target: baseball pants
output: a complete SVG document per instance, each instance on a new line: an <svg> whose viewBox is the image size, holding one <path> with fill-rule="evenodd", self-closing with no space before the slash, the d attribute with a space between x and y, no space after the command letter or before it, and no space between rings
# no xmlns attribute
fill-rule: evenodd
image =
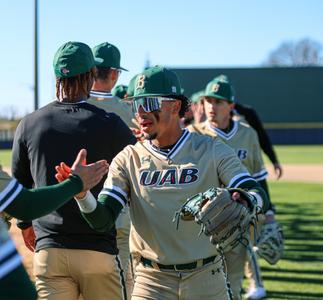
<svg viewBox="0 0 323 300"><path fill-rule="evenodd" d="M83 300L100 300L109 299L114 300L127 299L122 269L118 256L95 251L84 250L49 248L35 253L34 258L34 274L36 278L36 288L40 299L53 300L77 300L81 294Z"/></svg>
<svg viewBox="0 0 323 300"><path fill-rule="evenodd" d="M229 251L225 253L225 258L227 270L227 274L234 300L241 300L241 293L242 285L244 274L244 267L246 262L247 256L247 250L245 246L239 243L236 247Z"/></svg>
<svg viewBox="0 0 323 300"><path fill-rule="evenodd" d="M216 262L187 272L179 271L162 271L152 267L145 266L141 263L138 264L136 268L136 274L134 287L131 300L147 299L152 300L199 300L203 299L226 300L230 299L229 293L224 274L221 261Z"/></svg>

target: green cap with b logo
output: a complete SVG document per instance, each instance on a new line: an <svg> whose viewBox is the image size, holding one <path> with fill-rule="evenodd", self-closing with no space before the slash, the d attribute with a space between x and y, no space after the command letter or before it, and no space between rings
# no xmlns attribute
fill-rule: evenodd
<svg viewBox="0 0 323 300"><path fill-rule="evenodd" d="M206 97L210 97L222 99L232 103L234 102L234 93L233 88L229 81L228 77L225 75L221 75L216 77L211 81L207 84L206 88L202 96Z"/></svg>
<svg viewBox="0 0 323 300"><path fill-rule="evenodd" d="M155 66L146 69L135 77L134 86L134 98L142 97L163 96L175 96L186 97L182 95L180 82L175 72L161 66Z"/></svg>
<svg viewBox="0 0 323 300"><path fill-rule="evenodd" d="M54 57L53 64L55 75L58 78L67 78L71 77L88 72L92 67L101 62L101 59L95 59L89 46L83 43L79 42L67 42L60 47L57 51Z"/></svg>

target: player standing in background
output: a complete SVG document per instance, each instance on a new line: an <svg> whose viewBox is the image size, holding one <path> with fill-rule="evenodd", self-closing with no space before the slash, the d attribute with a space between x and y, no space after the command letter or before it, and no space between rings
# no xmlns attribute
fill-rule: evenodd
<svg viewBox="0 0 323 300"><path fill-rule="evenodd" d="M238 187L247 189L261 208L266 210L268 206L266 195L242 165L232 149L220 141L181 129L179 121L187 109L188 99L181 94L181 86L175 73L163 67L157 66L148 69L136 76L133 108L145 140L127 147L116 156L111 164L107 179L98 201L89 192L82 199L78 197L78 203L84 217L91 227L99 231L104 231L112 227L122 208L130 201L130 213L132 224L130 239L130 253L141 261L137 266L135 284L132 296L132 300L143 299L230 299L230 294L219 254L206 235L199 235L200 227L194 222L189 222L177 231L172 221L175 211L179 210L188 197L212 187L218 187L223 184L229 187Z"/></svg>
<svg viewBox="0 0 323 300"><path fill-rule="evenodd" d="M112 95L111 91L116 84L122 70L128 71L120 66L121 55L117 47L107 42L104 42L94 47L92 51L95 58L102 60L102 62L97 65L97 71L88 102L108 112L112 112L118 115L127 125L130 129L134 130L138 127L132 113L131 106L129 103L123 101L118 97ZM128 272L129 258L130 254L129 249L129 237L130 229L129 208L125 207L116 223L117 237L117 245L119 249L119 254L121 261L127 280L127 288L130 292L132 284Z"/></svg>
<svg viewBox="0 0 323 300"><path fill-rule="evenodd" d="M56 78L56 92L57 100L23 118L19 124L15 135L13 149L12 174L26 187L48 185L56 182L54 167L62 161L71 161L79 148L87 148L89 161L105 158L108 162L127 145L136 141L126 124L116 115L105 111L87 103L94 76L96 71L95 64L102 61L94 59L91 49L85 44L78 42L68 42L61 46L55 55L53 64ZM116 232L114 226L107 231L99 233L90 229L80 214L75 201L71 201L50 214L31 222L24 222L22 228L34 229L36 237L35 245L33 241L27 241L30 245L35 246L34 264L34 271L39 298L51 300L62 299L76 300L81 293L84 300L95 299L119 299L126 298L123 276L116 243ZM103 181L91 190L96 196L102 188Z"/></svg>
<svg viewBox="0 0 323 300"><path fill-rule="evenodd" d="M48 213L62 205L69 200L75 195L83 190L87 190L96 185L107 171L107 165L106 161L101 161L94 164L87 165L83 165L86 155L85 150L81 150L71 169L73 174L63 183L51 186L30 190L24 188L14 179L0 169L0 299L3 300L33 300L37 298L36 291L27 274L22 265L21 258L7 232L7 227L2 220L3 215L18 218L29 220L40 217ZM44 197L48 200L44 202Z"/></svg>
<svg viewBox="0 0 323 300"><path fill-rule="evenodd" d="M114 87L111 93L113 97L114 96L117 97L121 99L124 99L127 93L128 86L124 85L118 85Z"/></svg>
<svg viewBox="0 0 323 300"><path fill-rule="evenodd" d="M260 146L256 132L247 124L241 122L233 119L232 111L234 108L234 95L232 87L225 76L221 75L212 80L206 87L202 101L207 119L204 123L194 124L188 127L189 131L197 132L215 138L219 138L228 145L233 148L239 158L255 180L259 183L266 192L269 199L268 186L266 180L268 174L266 170L262 159ZM234 299L240 299L240 292L242 283L247 252L246 246L241 244L229 252L225 255L227 263L229 280L233 291ZM266 295L261 278L260 270L256 260L256 257L252 251L250 257L248 257L250 262L253 267L248 274L251 275L251 283L248 295L250 299L260 299ZM268 222L273 220L273 210L271 206L269 211L266 213Z"/></svg>
<svg viewBox="0 0 323 300"><path fill-rule="evenodd" d="M121 100L119 97L113 96L111 92L117 82L122 70L128 71L120 66L120 52L117 47L107 42L104 42L94 47L92 50L94 57L103 60L97 66L97 71L88 102L108 112L112 112L116 114L130 127L138 126L133 119L133 115L131 110L131 106Z"/></svg>

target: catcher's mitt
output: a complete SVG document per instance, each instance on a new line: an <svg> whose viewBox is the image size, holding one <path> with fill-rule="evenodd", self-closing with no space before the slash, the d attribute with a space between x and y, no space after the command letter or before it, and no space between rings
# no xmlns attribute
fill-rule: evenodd
<svg viewBox="0 0 323 300"><path fill-rule="evenodd" d="M265 259L268 263L273 265L277 263L282 256L283 255L284 245L283 231L281 226L276 222L272 223L264 224L261 231L259 238L255 247L254 246L254 251L261 257Z"/></svg>
<svg viewBox="0 0 323 300"><path fill-rule="evenodd" d="M182 207L180 211L176 213L177 223L180 217L183 220L195 220L197 223L202 225L201 233L202 231L208 236L210 236L210 241L218 247L224 250L228 247L231 249L236 246L239 241L243 240L246 232L248 231L250 223L254 221L256 215L255 210L254 199L252 195L241 189L233 189L211 188L206 191L189 198ZM241 197L248 203L248 207L246 207L240 203L232 200L232 194L235 192L239 192Z"/></svg>

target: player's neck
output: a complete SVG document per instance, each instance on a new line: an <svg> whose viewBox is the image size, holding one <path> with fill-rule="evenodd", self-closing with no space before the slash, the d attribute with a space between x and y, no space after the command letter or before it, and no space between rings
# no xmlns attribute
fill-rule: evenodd
<svg viewBox="0 0 323 300"><path fill-rule="evenodd" d="M102 92L111 93L112 88L113 88L112 84L109 81L97 80L93 83L92 90L95 91Z"/></svg>
<svg viewBox="0 0 323 300"><path fill-rule="evenodd" d="M230 125L230 122L231 118L229 117L227 118L225 118L221 120L215 121L217 122L213 121L210 121L211 126L214 127L218 128L222 130L223 130L227 129Z"/></svg>
<svg viewBox="0 0 323 300"><path fill-rule="evenodd" d="M174 126L170 126L168 129L163 132L160 132L154 140L152 140L152 144L157 147L160 148L166 147L170 145L174 145L178 141L181 136L183 132L182 128L180 127L179 122L178 124L174 124Z"/></svg>

